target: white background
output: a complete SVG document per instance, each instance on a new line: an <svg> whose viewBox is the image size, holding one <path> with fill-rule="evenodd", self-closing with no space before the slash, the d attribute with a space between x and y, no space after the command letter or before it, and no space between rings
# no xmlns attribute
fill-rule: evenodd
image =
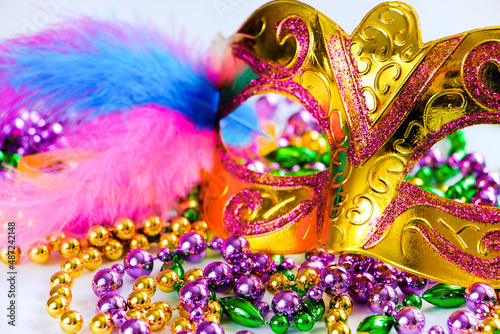
<svg viewBox="0 0 500 334"><path fill-rule="evenodd" d="M139 1L125 0L118 1L106 0L0 0L0 39L9 38L22 33L29 33L46 28L51 24L71 17L88 16L107 19L113 18L132 22L152 22L160 29L176 36L183 34L202 52L206 51L210 42L218 32L227 37L234 33L251 13L267 1L219 0L194 1L148 0ZM7 301L6 267L0 264L0 333L61 333L57 320L48 316L45 310L50 276L59 269L61 258L55 255L46 265L38 265L28 262L17 266L17 328L7 327L6 309ZM408 1L416 10L420 18L423 42L482 27L500 25L499 11L500 5L499 1ZM366 13L381 1L367 1L312 0L306 2L328 16L342 27L346 32L351 33ZM500 130L497 126L473 127L467 133L468 151L481 151L486 157L487 166L494 170L499 170L500 160L497 150ZM81 312L87 325L93 315L97 298L92 293L90 283L94 273L86 272L74 282L72 308ZM426 303L423 310L427 320L426 330L434 324L444 325L452 310L439 310ZM349 318L349 324L354 333L360 320L370 313L365 306L357 305ZM245 328L236 326L225 320L223 324L228 334ZM327 333L322 321L313 328L313 333ZM131 290L132 278L125 279L124 296ZM255 333L272 333L268 327L255 329ZM197 266L202 268L215 258L210 258ZM157 292L154 300L165 298L163 293ZM165 297L174 305L175 295ZM158 265L152 273L155 277L159 271ZM91 333L86 326L80 333ZM108 261L102 268L112 266Z"/></svg>

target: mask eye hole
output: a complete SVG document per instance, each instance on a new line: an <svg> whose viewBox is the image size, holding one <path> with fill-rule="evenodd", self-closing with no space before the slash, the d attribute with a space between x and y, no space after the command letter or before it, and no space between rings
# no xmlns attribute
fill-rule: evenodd
<svg viewBox="0 0 500 334"><path fill-rule="evenodd" d="M328 169L330 162L330 149L326 138L314 117L298 103L283 95L270 93L252 96L231 113L219 121L221 138L232 158L253 171L283 176L298 176L316 173Z"/></svg>

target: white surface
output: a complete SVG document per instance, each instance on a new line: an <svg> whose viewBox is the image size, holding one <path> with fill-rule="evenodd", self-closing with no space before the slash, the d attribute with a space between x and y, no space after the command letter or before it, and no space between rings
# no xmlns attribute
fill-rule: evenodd
<svg viewBox="0 0 500 334"><path fill-rule="evenodd" d="M83 14L93 17L106 18L114 17L131 22L152 21L158 28L177 35L184 31L190 40L196 39L195 47L200 47L201 53L216 34L221 31L226 37L234 33L249 15L266 1L221 0L197 1L148 0L138 1L124 0L120 1L102 0L34 0L24 1L0 0L0 38L6 38L43 28L68 16L79 16ZM0 264L0 333L61 333L57 320L48 316L45 310L50 276L59 269L61 258L55 255L47 265L37 265L30 262L16 266L17 273L17 328L7 326L7 296L6 267ZM481 27L500 25L498 14L500 3L496 1L408 1L416 10L420 18L423 41L427 41ZM361 1L318 0L306 2L324 13L350 33L369 10L381 1ZM500 131L496 125L485 127L475 127L467 131L468 151L479 151L484 153L488 166L494 170L499 170L500 160L497 150ZM74 282L72 308L81 312L87 325L94 313L94 309L97 299L91 291L90 283L94 273L86 272ZM425 303L423 309L427 322L426 329L435 324L444 325L452 310L439 310ZM356 305L353 313L349 318L349 324L354 333L360 320L370 313L365 306ZM223 324L227 333L233 333L244 328L230 324L226 319ZM322 321L315 326L313 333L327 333ZM125 280L123 295L130 291L133 281L129 278ZM255 329L255 333L272 333L267 327ZM154 300L162 299L165 294L158 292ZM175 295L167 297L167 301L174 303ZM213 258L197 265L202 268ZM90 333L87 326L80 333ZM158 273L160 266L156 266L153 276ZM110 267L112 263L104 263L103 268ZM168 329L161 333L169 333Z"/></svg>

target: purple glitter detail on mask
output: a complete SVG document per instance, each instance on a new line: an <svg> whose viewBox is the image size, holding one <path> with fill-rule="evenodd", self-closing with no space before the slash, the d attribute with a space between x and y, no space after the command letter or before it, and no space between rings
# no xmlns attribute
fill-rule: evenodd
<svg viewBox="0 0 500 334"><path fill-rule="evenodd" d="M498 66L500 63L500 43L497 41L487 41L473 48L468 54L463 63L463 77L467 91L482 105L494 109L500 109L500 93L496 92L488 85L488 81L484 76L484 66L489 62Z"/></svg>
<svg viewBox="0 0 500 334"><path fill-rule="evenodd" d="M284 66L274 63L256 55L253 45L246 45L248 39L242 40L244 41L233 46L235 56L243 60L253 69L256 74L266 77L276 79L284 79L293 76L301 67L304 63L309 47L310 40L309 31L306 24L299 17L288 17L275 25L276 33L276 39L280 44L292 35L295 37L297 50L294 63L288 66Z"/></svg>

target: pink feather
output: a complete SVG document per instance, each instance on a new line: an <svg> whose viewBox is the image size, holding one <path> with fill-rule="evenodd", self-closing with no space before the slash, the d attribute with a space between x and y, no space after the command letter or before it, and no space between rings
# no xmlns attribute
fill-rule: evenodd
<svg viewBox="0 0 500 334"><path fill-rule="evenodd" d="M210 170L212 166L215 141L214 131L200 131L181 114L166 108L151 105L132 109L125 114L118 114L99 117L78 127L64 137L60 144L70 148L58 150L63 161L68 153L75 157L67 168L58 171L54 168L35 178L16 170L13 182L3 182L0 188L1 221L15 220L17 229L17 245L25 250L48 234L63 230L81 235L93 224L112 222L122 216L139 219L149 214L159 214L165 219L177 198L186 195L199 180L201 169ZM0 226L2 243L6 243L6 227L4 223Z"/></svg>

